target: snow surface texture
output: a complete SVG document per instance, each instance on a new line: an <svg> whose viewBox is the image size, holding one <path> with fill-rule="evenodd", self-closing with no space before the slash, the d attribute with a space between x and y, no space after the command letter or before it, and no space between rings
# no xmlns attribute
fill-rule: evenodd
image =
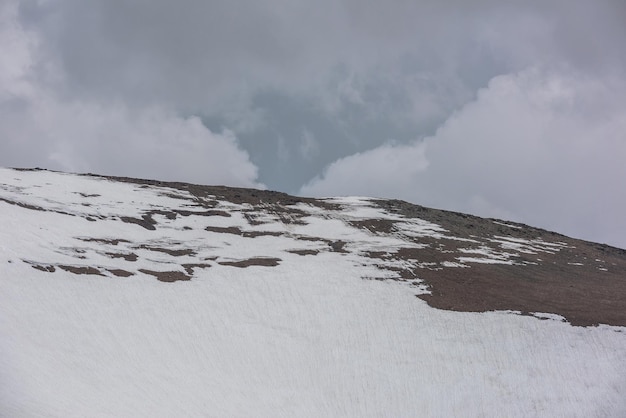
<svg viewBox="0 0 626 418"><path fill-rule="evenodd" d="M373 259L366 254L408 247L404 237L446 237L447 231L437 224L385 212L366 198L325 199L334 209L300 203L292 205L291 217L208 196L202 198L177 189L59 173L0 169L0 417L312 417L329 416L374 417L456 416L471 417L626 417L626 327L573 327L557 315L535 313L536 318L508 312L465 313L437 310L415 296L429 291L417 281L366 280L396 278L405 259ZM468 246L464 256L429 267L461 269L472 263L514 263L513 255L558 252L563 243L493 237L499 249ZM399 233L394 237L357 228L350 224L365 219L394 220Z"/></svg>

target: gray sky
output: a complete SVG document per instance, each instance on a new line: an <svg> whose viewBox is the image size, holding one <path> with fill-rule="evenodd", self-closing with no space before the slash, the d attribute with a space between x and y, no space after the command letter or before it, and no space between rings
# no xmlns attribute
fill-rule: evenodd
<svg viewBox="0 0 626 418"><path fill-rule="evenodd" d="M578 237L626 247L626 93L626 5L622 0L502 1L461 1L251 0L231 1L3 0L0 9L0 166L35 166L68 171L93 172L215 184L262 187L310 196L355 194L399 198L424 205L525 222Z"/></svg>

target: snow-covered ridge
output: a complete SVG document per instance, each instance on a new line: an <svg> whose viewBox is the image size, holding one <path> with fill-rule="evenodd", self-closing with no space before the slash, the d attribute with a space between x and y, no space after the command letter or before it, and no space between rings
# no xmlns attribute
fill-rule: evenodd
<svg viewBox="0 0 626 418"><path fill-rule="evenodd" d="M186 268L185 264L201 261L208 265L228 261L241 261L258 258L282 259L298 253L309 255L326 251L342 251L351 255L355 263L372 264L371 257L359 257L366 252L383 251L390 255L402 248L420 248L431 244L421 243L419 239L467 241L467 247L458 249L463 254L437 263L421 264L415 259L413 265L429 268L462 267L469 263L530 263L516 260L521 254L555 253L567 244L495 236L489 239L496 247L483 245L479 240L461 238L448 233L442 226L416 218L408 218L384 211L369 198L334 198L324 200L332 205L333 210L303 203L285 206L286 211L279 215L273 205L236 204L211 195L197 197L188 191L156 186L115 182L105 178L80 176L52 172L8 171L0 187L0 199L6 203L42 212L34 214L41 220L48 218L47 227L54 242L46 243L47 254L23 261L52 270L55 264L81 268L90 266L106 276L122 271L129 275L156 263L161 269L178 272L191 277L193 268ZM376 231L375 227L358 228L355 223L387 222L387 231ZM400 268L406 263L389 262L388 266ZM137 225L131 228L119 226L120 221ZM381 272L385 276L400 278L397 273ZM295 217L293 222L285 221L285 214Z"/></svg>
<svg viewBox="0 0 626 418"><path fill-rule="evenodd" d="M574 311L588 311L594 300L582 299L583 309L570 307L577 304L569 301L576 292L601 289L592 279L601 281L603 292L599 297L605 302L617 293L605 284L612 283L626 270L623 257L606 247L591 247L586 243L526 226L411 206L407 209L390 201L360 197L306 199L268 192L61 173L35 170L4 170L0 187L0 203L4 204L5 219L30 219L26 225L39 225L32 233L39 243L36 253L14 257L16 261L25 263L38 270L51 273L58 271L109 277L150 277L169 282L201 277L208 268L272 267L284 263L300 263L302 258L328 253L338 254L355 268L365 268L364 278L387 279L410 282L420 296L434 306L459 310L504 310L526 312L550 312L564 316L577 325L604 323L626 326L626 318L615 320L616 306L604 307L607 312L579 315ZM480 286L464 289L467 283L479 281L493 289L527 285L522 277L542 275L559 280L585 279L584 287L558 296L559 300L544 303L531 293L513 303L503 303L501 295L492 295L489 301ZM566 282L536 285L534 292L561 291L572 287ZM449 290L434 289L443 277ZM503 266L509 270L483 269L488 265ZM485 279L495 272L500 276L488 283ZM450 278L458 278L452 289Z"/></svg>
<svg viewBox="0 0 626 418"><path fill-rule="evenodd" d="M25 226L39 225L31 233L40 245L35 253L15 257L15 261L25 263L38 270L50 273L58 271L109 277L151 277L170 282L201 277L208 268L272 267L284 263L300 263L302 257L315 257L327 253L338 254L355 268L365 268L364 278L387 279L410 282L421 297L439 308L474 311L495 310L529 312L549 312L564 316L577 325L604 323L626 326L626 315L615 318L619 305L613 283L623 287L626 254L610 247L597 246L526 226L411 206L407 208L389 201L360 197L306 199L260 191L197 186L182 184L41 171L3 169L0 185L0 199L8 222L11 217L29 219ZM550 284L535 284L527 295L505 303L501 294L493 294L481 288L514 290L516 286L529 286L526 277L534 278L547 275ZM592 309L595 300L580 297L581 292L598 292L598 300L603 300L604 310ZM549 291L560 293L543 301L535 293ZM570 282L577 277L583 278L582 287L571 287ZM480 284L467 288L467 282Z"/></svg>
<svg viewBox="0 0 626 418"><path fill-rule="evenodd" d="M620 292L623 285L624 259L619 251L524 226L363 197L306 199L268 192L48 172L0 169L0 415L14 416L530 416L618 416L625 412L626 338ZM609 323L591 328L570 326Z"/></svg>

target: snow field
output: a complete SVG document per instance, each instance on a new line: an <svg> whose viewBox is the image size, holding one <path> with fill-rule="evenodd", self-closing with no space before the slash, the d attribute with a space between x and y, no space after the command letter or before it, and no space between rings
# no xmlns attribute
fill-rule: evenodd
<svg viewBox="0 0 626 418"><path fill-rule="evenodd" d="M141 216L146 210L165 208L193 209L191 202L162 195L176 191L53 173L1 171L0 197L64 212L108 217L92 223L83 217L28 209L0 201L0 417L321 417L430 417L618 417L626 414L626 328L605 326L586 328L571 326L556 315L536 313L545 320L503 312L467 313L436 310L414 296L424 291L407 283L362 279L385 274L361 253L407 245L401 238L373 235L347 225L341 220L394 217L370 206L365 198L334 199L344 207L333 219L311 206L304 225L282 225L267 214L265 225L249 225L242 213L246 206L220 202L218 209L228 210L232 216L153 217L160 223L156 231L119 221L118 216ZM37 270L23 261L125 269L182 270L181 264L206 261L211 267L195 270L192 280L165 284L146 274L123 277L78 275L59 269L52 273ZM218 264L223 260L241 260L260 256L280 258L279 266L238 268ZM286 235L249 238L234 234L205 231L206 227L237 227L247 231L284 231ZM302 241L301 237L346 241L347 253L330 252L324 241ZM174 256L138 246L195 249L195 255ZM107 256L104 251L136 252L137 262ZM417 233L446 233L436 225L407 220L425 227ZM301 256L286 251L294 249L324 250L314 256ZM126 239L116 245L84 240L78 238ZM100 196L85 198L75 191ZM518 242L525 248L539 244Z"/></svg>
<svg viewBox="0 0 626 418"><path fill-rule="evenodd" d="M41 416L413 416L499 416L505 410L507 416L618 416L624 409L626 337L613 327L575 328L566 323L498 313L459 313L435 310L413 296L408 286L356 278L354 268L335 254L326 254L322 264L290 261L273 268L228 269L222 266L203 271L197 280L167 284L143 277L116 280L61 272L57 278L12 262L11 279L4 280L1 299L3 348L2 375L13 377L3 390L8 416L29 416L39 404Z"/></svg>

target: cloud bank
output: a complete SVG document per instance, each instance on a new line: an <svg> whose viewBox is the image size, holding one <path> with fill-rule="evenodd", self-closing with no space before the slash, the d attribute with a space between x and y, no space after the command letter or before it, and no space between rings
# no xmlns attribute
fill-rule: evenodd
<svg viewBox="0 0 626 418"><path fill-rule="evenodd" d="M39 80L36 74L39 63L39 38L19 25L15 19L17 4L3 6L0 16L1 22L0 44L4 52L0 69L0 164L14 166L39 166L66 171L97 173L238 186L265 187L257 181L258 169L250 160L248 153L240 148L233 133L227 130L217 133L206 128L197 116L181 116L171 109L160 105L131 106L115 100L94 100L64 97ZM54 68L46 68L46 74L52 78L59 72Z"/></svg>
<svg viewBox="0 0 626 418"><path fill-rule="evenodd" d="M600 236L614 245L626 246L623 233L626 229L626 190L622 183L626 176L626 140L626 107L618 104L626 93L626 84L621 80L606 80L601 83L583 76L548 73L535 68L511 75L495 77L486 88L480 91L476 100L466 105L444 123L434 136L405 145L386 145L338 160L328 166L324 173L303 186L300 192L306 195L339 195L355 193L385 197L397 197L424 205L531 223L590 239Z"/></svg>

